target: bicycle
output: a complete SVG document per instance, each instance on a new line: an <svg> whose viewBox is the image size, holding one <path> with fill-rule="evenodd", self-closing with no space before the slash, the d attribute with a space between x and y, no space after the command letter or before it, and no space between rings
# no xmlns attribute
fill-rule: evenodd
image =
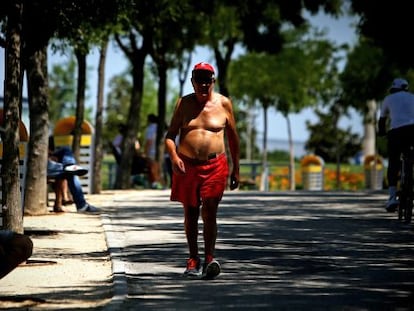
<svg viewBox="0 0 414 311"><path fill-rule="evenodd" d="M413 186L414 186L413 181L414 155L414 146L411 145L408 149L403 152L401 158L401 165L400 188L399 192L398 219L403 220L406 224L410 223L412 219L412 215L414 195Z"/></svg>

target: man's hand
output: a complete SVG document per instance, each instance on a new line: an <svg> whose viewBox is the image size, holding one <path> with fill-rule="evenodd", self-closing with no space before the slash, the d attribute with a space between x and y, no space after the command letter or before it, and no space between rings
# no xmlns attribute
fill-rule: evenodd
<svg viewBox="0 0 414 311"><path fill-rule="evenodd" d="M179 174L185 174L186 170L185 169L185 165L183 161L178 157L176 159L172 160L172 168L174 173Z"/></svg>
<svg viewBox="0 0 414 311"><path fill-rule="evenodd" d="M238 188L239 184L239 181L237 177L233 174L231 175L230 186L230 190L234 190L234 189Z"/></svg>

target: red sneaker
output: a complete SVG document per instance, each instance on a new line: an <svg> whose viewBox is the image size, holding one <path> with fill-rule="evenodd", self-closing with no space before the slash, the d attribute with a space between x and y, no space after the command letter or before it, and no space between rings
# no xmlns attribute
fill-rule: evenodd
<svg viewBox="0 0 414 311"><path fill-rule="evenodd" d="M184 274L185 276L194 277L199 277L201 274L200 267L201 269L201 261L199 257L195 257L197 258L191 258L187 259L187 264L185 272L184 270Z"/></svg>

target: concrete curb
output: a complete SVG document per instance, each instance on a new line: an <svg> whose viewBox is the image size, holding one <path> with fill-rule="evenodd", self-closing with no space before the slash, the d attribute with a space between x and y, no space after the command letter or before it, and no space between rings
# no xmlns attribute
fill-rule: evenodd
<svg viewBox="0 0 414 311"><path fill-rule="evenodd" d="M103 310L110 311L121 310L122 305L126 298L128 293L128 289L127 280L125 273L125 265L122 259L122 250L123 246L119 244L115 237L114 228L111 223L111 221L108 214L102 214L101 216L102 224L105 234L107 246L110 257L112 263L113 283L113 296L110 302L105 306Z"/></svg>

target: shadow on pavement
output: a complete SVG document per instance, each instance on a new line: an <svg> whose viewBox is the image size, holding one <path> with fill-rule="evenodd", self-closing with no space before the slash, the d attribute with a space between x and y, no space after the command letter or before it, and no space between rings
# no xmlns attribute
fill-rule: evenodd
<svg viewBox="0 0 414 311"><path fill-rule="evenodd" d="M413 267L414 249L413 228L398 222L395 215L385 214L383 206L386 196L374 193L338 193L316 192L264 193L239 191L226 193L219 209L218 220L219 227L216 256L222 264L223 272L216 280L208 281L182 278L187 252L184 233L181 206L168 201L168 193L140 197L112 215L114 231L122 227L126 243L120 254L127 265L128 295L122 307L132 311L134 306L142 310L187 310L197 308L197 310L359 310L414 310L414 272ZM200 234L200 250L202 254L202 235Z"/></svg>

